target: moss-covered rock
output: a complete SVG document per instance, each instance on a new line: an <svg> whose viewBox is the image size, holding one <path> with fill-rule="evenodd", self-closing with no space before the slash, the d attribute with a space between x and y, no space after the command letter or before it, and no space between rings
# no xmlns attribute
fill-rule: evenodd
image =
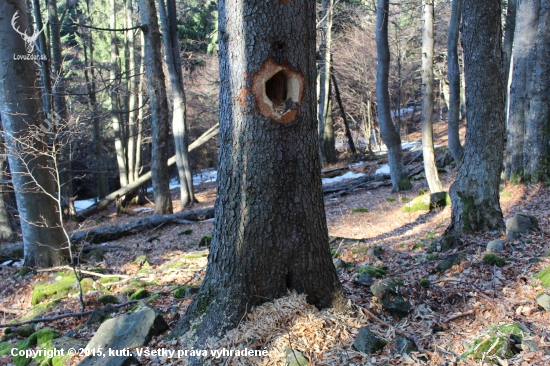
<svg viewBox="0 0 550 366"><path fill-rule="evenodd" d="M150 262L148 260L146 255L139 255L133 262L133 263L141 266L150 266Z"/></svg>
<svg viewBox="0 0 550 366"><path fill-rule="evenodd" d="M100 284L108 284L113 282L117 282L121 280L120 277L103 277L99 279Z"/></svg>
<svg viewBox="0 0 550 366"><path fill-rule="evenodd" d="M535 274L533 278L538 279L540 280L541 284L544 288L550 288L550 266L547 267L541 271Z"/></svg>
<svg viewBox="0 0 550 366"><path fill-rule="evenodd" d="M35 284L32 297L31 304L35 305L41 302L48 300L65 298L68 295L78 293L79 289L76 277L72 274L68 275L62 272L58 272L54 278ZM92 290L94 282L91 278L86 278L81 281L82 291L85 293Z"/></svg>
<svg viewBox="0 0 550 366"><path fill-rule="evenodd" d="M439 271L445 271L451 268L455 265L459 264L465 259L465 255L462 253L455 253L446 257L436 266L436 270Z"/></svg>
<svg viewBox="0 0 550 366"><path fill-rule="evenodd" d="M202 237L199 243L199 247L209 247L211 243L212 239L212 235L206 235Z"/></svg>
<svg viewBox="0 0 550 366"><path fill-rule="evenodd" d="M494 325L490 326L486 334L476 339L467 347L467 351L460 356L460 359L472 358L477 360L482 359L490 363L499 364L497 357L500 358L509 358L513 356L513 352L511 351L509 337L512 335L521 338L527 333L527 329L519 324L514 323L512 324Z"/></svg>
<svg viewBox="0 0 550 366"><path fill-rule="evenodd" d="M420 196L415 198L404 206L402 210L404 212L429 211L435 208L444 207L451 204L449 195L445 192L438 192L436 193L428 194Z"/></svg>
<svg viewBox="0 0 550 366"><path fill-rule="evenodd" d="M85 256L88 259L96 261L103 261L105 258L103 251L102 251L98 249L95 249L91 251Z"/></svg>
<svg viewBox="0 0 550 366"><path fill-rule="evenodd" d="M354 213L367 213L368 211L368 209L364 208L354 208L349 210L351 211L349 212Z"/></svg>
<svg viewBox="0 0 550 366"><path fill-rule="evenodd" d="M57 299L51 302L39 304L31 309L28 313L23 316L19 318L14 319L7 323L10 323L8 324L19 322L27 321L33 319L42 317L48 309L56 305L60 302L60 299Z"/></svg>
<svg viewBox="0 0 550 366"><path fill-rule="evenodd" d="M540 231L540 227L538 221L538 220L535 216L529 215L523 213L519 213L507 219L505 223L507 232L526 233L532 230Z"/></svg>
<svg viewBox="0 0 550 366"><path fill-rule="evenodd" d="M377 352L386 346L387 341L381 338L376 336L372 331L365 327L361 327L356 338L354 342L354 348L360 352L367 354L373 354Z"/></svg>
<svg viewBox="0 0 550 366"><path fill-rule="evenodd" d="M373 277L381 278L385 275L388 268L387 266L374 266L369 265L365 266L359 267L359 271L358 276L365 274L367 274Z"/></svg>
<svg viewBox="0 0 550 366"><path fill-rule="evenodd" d="M431 281L428 279L424 279L426 278L419 280L419 285L423 287L429 287L431 285Z"/></svg>
<svg viewBox="0 0 550 366"><path fill-rule="evenodd" d="M116 297L112 295L103 295L98 298L98 302L99 302L105 305L108 304L117 304L119 303L119 299Z"/></svg>
<svg viewBox="0 0 550 366"><path fill-rule="evenodd" d="M192 229L184 229L184 230L179 232L178 235L190 235L192 233Z"/></svg>
<svg viewBox="0 0 550 366"><path fill-rule="evenodd" d="M180 299L185 297L187 291L185 286L182 286L180 287L174 291L174 297Z"/></svg>
<svg viewBox="0 0 550 366"><path fill-rule="evenodd" d="M145 289L140 289L136 291L129 297L129 298L130 301L134 300L138 300L142 299L147 298L150 296L149 292Z"/></svg>
<svg viewBox="0 0 550 366"><path fill-rule="evenodd" d="M498 267L502 267L506 264L506 260L493 253L488 253L490 254L487 254L481 259L485 262L490 265L495 265Z"/></svg>

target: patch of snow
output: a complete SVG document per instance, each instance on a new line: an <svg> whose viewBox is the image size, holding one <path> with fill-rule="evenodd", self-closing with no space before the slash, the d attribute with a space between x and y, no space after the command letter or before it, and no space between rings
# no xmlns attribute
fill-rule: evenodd
<svg viewBox="0 0 550 366"><path fill-rule="evenodd" d="M402 108L401 111L401 116L402 116L413 111L413 107L409 107L407 108ZM391 112L390 112L392 117L397 117L397 111L395 110L391 110Z"/></svg>
<svg viewBox="0 0 550 366"><path fill-rule="evenodd" d="M390 169L389 164L385 164L376 170L375 174L390 174Z"/></svg>
<svg viewBox="0 0 550 366"><path fill-rule="evenodd" d="M417 150L421 148L422 147L422 143L420 142L402 142L402 150Z"/></svg>
<svg viewBox="0 0 550 366"><path fill-rule="evenodd" d="M350 179L358 178L362 176L365 176L365 174L361 173L347 172L343 175L331 178L323 178L322 181L323 184L328 184Z"/></svg>
<svg viewBox="0 0 550 366"><path fill-rule="evenodd" d="M213 182L217 180L217 172L218 171L213 168L208 168L208 169L201 170L201 171L193 175L193 184L196 185L203 183Z"/></svg>
<svg viewBox="0 0 550 366"><path fill-rule="evenodd" d="M12 264L12 260L9 260L1 264L1 266L8 266L11 262Z"/></svg>
<svg viewBox="0 0 550 366"><path fill-rule="evenodd" d="M11 265L14 267L20 267L24 264L23 263L21 260L20 262L16 262Z"/></svg>
<svg viewBox="0 0 550 366"><path fill-rule="evenodd" d="M80 211L85 209L91 206L96 203L96 200L94 199L88 199L86 200L80 200L74 201L74 205L76 210Z"/></svg>

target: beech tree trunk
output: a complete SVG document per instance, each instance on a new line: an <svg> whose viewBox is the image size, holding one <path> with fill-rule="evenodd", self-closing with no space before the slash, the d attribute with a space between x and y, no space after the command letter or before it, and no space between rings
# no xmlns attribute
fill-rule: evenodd
<svg viewBox="0 0 550 366"><path fill-rule="evenodd" d="M152 135L151 169L155 208L155 214L169 214L173 211L169 185L168 167L166 161L168 154L169 124L168 120L169 116L164 74L162 68L162 58L160 50L161 35L159 30L157 14L154 0L140 0L140 11L145 39L145 59L151 115Z"/></svg>
<svg viewBox="0 0 550 366"><path fill-rule="evenodd" d="M506 150L505 179L515 183L523 181L524 171L524 156L526 132L526 119L529 115L530 105L528 97L528 87L534 67L537 32L539 21L539 10L540 0L524 0L519 2L517 9L516 29L514 39L513 62L513 73L510 91L510 105L508 119L508 132ZM539 135L543 131L538 131Z"/></svg>
<svg viewBox="0 0 550 366"><path fill-rule="evenodd" d="M126 31L126 39L127 61L128 66L127 71L128 105L128 129L126 149L128 176L128 183L132 183L136 179L135 168L136 156L138 148L136 144L136 138L137 132L136 128L137 116L137 108L142 106L137 106L137 91L138 70L136 70L134 29ZM133 27L133 0L126 0L125 13L125 24L128 29Z"/></svg>
<svg viewBox="0 0 550 366"><path fill-rule="evenodd" d="M433 138L434 97L434 73L433 64L434 42L433 30L434 28L434 0L423 0L423 16L422 39L422 128L422 141L425 175L430 191L433 193L439 192L443 190L442 185L439 179L437 168L435 162L435 158Z"/></svg>
<svg viewBox="0 0 550 366"><path fill-rule="evenodd" d="M548 88L550 84L550 0L539 0L538 26L536 30L536 38L533 63L530 82L527 91L527 98L529 102L529 109L525 123L524 178L526 182L534 183L546 181L550 178L550 99Z"/></svg>
<svg viewBox="0 0 550 366"><path fill-rule="evenodd" d="M458 53L459 30L461 15L461 4L462 0L453 0L452 4L452 8L447 45L448 76L450 93L449 100L448 129L448 140L449 148L454 160L458 166L463 153L463 148L460 142L459 130L460 124L460 107L461 103L460 99L461 89L460 85L461 83Z"/></svg>
<svg viewBox="0 0 550 366"><path fill-rule="evenodd" d="M180 205L182 209L195 201L194 194L192 174L188 154L186 127L186 103L181 66L180 52L177 31L176 7L174 0L167 0L168 6L168 11L167 13L164 0L158 0L160 16L163 30L163 37L168 69L173 96L172 131L175 140L176 160L180 185Z"/></svg>
<svg viewBox="0 0 550 366"><path fill-rule="evenodd" d="M203 344L207 337L220 335L236 325L251 307L286 295L290 289L306 294L309 302L319 307L334 307L340 310L346 309L346 301L330 255L321 181L316 118L315 2L307 0L282 1L220 0L219 5L219 56L221 80L226 80L220 87L220 150L218 170L218 193L215 205L215 224L206 273L201 289L174 331L174 336L190 330L195 332L197 344Z"/></svg>
<svg viewBox="0 0 550 366"><path fill-rule="evenodd" d="M326 109L324 115L324 119L323 138L321 144L323 152L322 156L323 156L327 164L332 164L337 162L337 157L336 152L334 130L333 114L332 113L333 109L332 92L332 83L329 76L329 89L328 94L326 100Z"/></svg>
<svg viewBox="0 0 550 366"><path fill-rule="evenodd" d="M339 107L343 119L345 130L346 136L348 140L348 144L352 154L358 154L353 139L348 121L346 115L342 101L336 78L334 74L334 69L331 75L331 79L333 83L335 94Z"/></svg>
<svg viewBox="0 0 550 366"><path fill-rule="evenodd" d="M459 233L473 231L502 231L504 227L503 217L499 202L499 188L504 142L504 112L505 96L503 58L501 40L501 2L489 0L463 0L462 15L463 19L462 42L464 49L464 65L466 84L467 118L468 126L463 160L456 180L451 187L452 213L451 224L446 232Z"/></svg>
<svg viewBox="0 0 550 366"><path fill-rule="evenodd" d="M503 51L505 55L505 71L506 85L505 83L506 91L506 116L505 118L506 126L508 122L510 85L511 65L513 49L515 28L516 24L516 18L517 0L508 0L507 3L506 19L505 24L505 31L503 45Z"/></svg>
<svg viewBox="0 0 550 366"><path fill-rule="evenodd" d="M388 36L389 0L378 0L376 24L376 39L378 60L376 86L377 105L380 130L382 138L388 149L388 158L393 190L393 192L411 189L412 187L403 163L403 159L400 135L392 121L390 110L390 99L388 86L389 80L390 56Z"/></svg>
<svg viewBox="0 0 550 366"><path fill-rule="evenodd" d="M68 247L62 230L60 217L56 209L56 203L54 199L56 185L52 178L49 168L52 163L45 155L36 152L45 151L47 147L44 142L33 135L45 119L40 110L40 99L36 98L38 91L35 85L35 75L34 62L30 60L14 60L14 55L26 55L25 41L13 29L10 21L18 11L17 24L24 30L29 28L25 2L21 0L0 2L0 14L4 20L0 24L0 34L4 44L9 44L9 47L0 47L0 108L13 184L16 196L21 223L24 246L25 266L47 267L61 265L67 262L66 256ZM31 144L36 150L25 149L21 141Z"/></svg>
<svg viewBox="0 0 550 366"><path fill-rule="evenodd" d="M0 138L0 239L6 239L8 240L12 238L14 233L11 224L9 214L8 214L6 198L8 197L8 186L5 182L9 182L9 177L5 174L7 166L7 154L6 154L4 137L3 134ZM0 124L2 122L0 118ZM4 130L1 128L0 126L0 130Z"/></svg>

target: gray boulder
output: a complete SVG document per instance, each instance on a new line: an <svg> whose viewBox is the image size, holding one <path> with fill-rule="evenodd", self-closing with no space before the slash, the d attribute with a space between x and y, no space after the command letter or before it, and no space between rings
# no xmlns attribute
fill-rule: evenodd
<svg viewBox="0 0 550 366"><path fill-rule="evenodd" d="M398 335L398 336L391 344L395 352L399 354L408 354L412 352L417 351L417 349L413 342L410 341L400 335Z"/></svg>
<svg viewBox="0 0 550 366"><path fill-rule="evenodd" d="M376 284L373 284L370 288L373 295L377 297L381 306L387 311L393 315L401 317L405 317L413 307L402 295L398 289L404 285L399 279L385 279Z"/></svg>
<svg viewBox="0 0 550 366"><path fill-rule="evenodd" d="M307 366L309 365L309 361L307 357L301 352L297 350L293 350L293 349L287 346L285 349L286 366Z"/></svg>
<svg viewBox="0 0 550 366"><path fill-rule="evenodd" d="M336 269L343 269L347 268L351 266L350 264L338 258L336 259L334 259L333 262Z"/></svg>
<svg viewBox="0 0 550 366"><path fill-rule="evenodd" d="M536 300L536 302L548 312L550 312L550 296L547 294L541 294Z"/></svg>
<svg viewBox="0 0 550 366"><path fill-rule="evenodd" d="M440 252L445 252L452 249L461 247L463 245L463 241L458 237L453 235L448 234L441 237L437 243L440 247Z"/></svg>
<svg viewBox="0 0 550 366"><path fill-rule="evenodd" d="M361 327L356 338L354 342L354 346L357 351L367 354L373 354L385 347L387 343L387 341L379 337L378 337L367 328L365 327Z"/></svg>
<svg viewBox="0 0 550 366"><path fill-rule="evenodd" d="M450 255L445 258L436 266L436 270L442 272L447 270L451 268L455 265L460 263L464 260L465 256L463 253L455 253Z"/></svg>
<svg viewBox="0 0 550 366"><path fill-rule="evenodd" d="M500 252L504 250L504 242L499 239L495 239L497 240L490 241L487 245L487 251L498 252Z"/></svg>
<svg viewBox="0 0 550 366"><path fill-rule="evenodd" d="M540 231L540 229L537 218L531 215L519 213L511 217L506 220L506 228L507 232L522 233L526 233L532 230Z"/></svg>

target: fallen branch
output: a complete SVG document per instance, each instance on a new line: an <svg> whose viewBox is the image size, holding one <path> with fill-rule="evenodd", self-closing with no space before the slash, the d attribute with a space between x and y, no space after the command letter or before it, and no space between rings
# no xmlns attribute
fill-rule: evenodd
<svg viewBox="0 0 550 366"><path fill-rule="evenodd" d="M77 220L83 221L94 214L105 209L118 198L120 198L135 190L147 182L151 179L151 171L143 175L133 182L110 194L100 201L77 214ZM219 133L219 124L216 124L193 142L188 148L188 152L204 144ZM167 165L170 166L176 163L176 157L175 155L168 159Z"/></svg>
<svg viewBox="0 0 550 366"><path fill-rule="evenodd" d="M131 276L120 274L103 274L95 272L85 270L77 269L78 272L92 276L94 276L102 278L133 278L133 276ZM38 269L37 271L38 273L45 272L53 272L63 270L73 270L73 268L68 266L58 266L60 267L55 267L43 269Z"/></svg>
<svg viewBox="0 0 550 366"><path fill-rule="evenodd" d="M24 310L15 309L1 308L0 307L0 312L6 313L9 314L20 314L24 312Z"/></svg>
<svg viewBox="0 0 550 366"><path fill-rule="evenodd" d="M375 315L364 307L360 307L364 314L383 325L384 326L394 330L394 331L414 344L420 353L426 354L427 356L431 358L433 357L433 353L423 348L413 336L403 331L402 331L388 323L382 320Z"/></svg>
<svg viewBox="0 0 550 366"><path fill-rule="evenodd" d="M0 328L14 327L28 324L41 323L50 322L61 319L69 317L77 317L91 314L95 309L94 310L84 311L85 312L69 313L63 314L52 317L46 318L37 318L26 321L8 324L0 324ZM132 300L121 304L113 305L112 304L112 308L118 308L129 305L139 302L139 300Z"/></svg>
<svg viewBox="0 0 550 366"><path fill-rule="evenodd" d="M474 314L474 311L472 310L470 310L465 312L456 314L447 318L442 321L445 323L446 323L461 317Z"/></svg>

